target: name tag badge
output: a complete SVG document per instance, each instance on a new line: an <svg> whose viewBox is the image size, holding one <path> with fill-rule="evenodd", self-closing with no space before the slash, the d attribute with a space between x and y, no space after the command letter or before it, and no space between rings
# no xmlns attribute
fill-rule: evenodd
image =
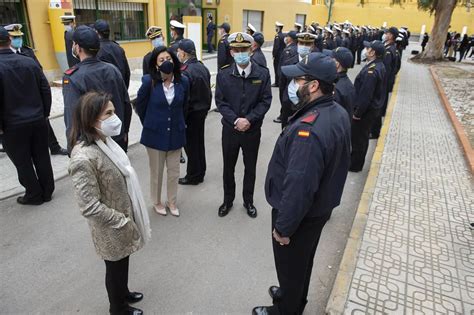
<svg viewBox="0 0 474 315"><path fill-rule="evenodd" d="M256 84L254 85L258 84L261 84L262 82L262 80L252 80L252 84Z"/></svg>

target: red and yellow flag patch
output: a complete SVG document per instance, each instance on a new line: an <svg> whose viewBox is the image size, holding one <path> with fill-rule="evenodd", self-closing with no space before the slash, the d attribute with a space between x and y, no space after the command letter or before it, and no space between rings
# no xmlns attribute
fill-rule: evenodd
<svg viewBox="0 0 474 315"><path fill-rule="evenodd" d="M305 130L300 130L299 132L298 130L298 135L299 137L303 137L306 138L310 136L310 132Z"/></svg>

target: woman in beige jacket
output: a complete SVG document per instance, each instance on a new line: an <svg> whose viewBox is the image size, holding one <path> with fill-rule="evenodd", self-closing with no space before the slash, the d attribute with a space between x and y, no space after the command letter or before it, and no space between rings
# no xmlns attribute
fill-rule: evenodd
<svg viewBox="0 0 474 315"><path fill-rule="evenodd" d="M140 209L140 204L143 199L140 189L134 192L130 190L136 187L129 180L133 177L134 173L124 152L115 151L117 145L111 137L120 133L121 121L115 114L113 105L108 95L101 93L92 92L84 95L75 111L72 131L69 136L73 147L69 168L69 173L72 179L75 190L75 194L82 214L87 220L92 234L92 238L97 254L105 261L106 273L105 282L110 304L110 314L142 314L141 310L129 306L129 303L139 302L143 297L142 293L130 292L128 288L128 276L129 256L140 249L149 237L149 223L146 212L137 214L136 209Z"/></svg>

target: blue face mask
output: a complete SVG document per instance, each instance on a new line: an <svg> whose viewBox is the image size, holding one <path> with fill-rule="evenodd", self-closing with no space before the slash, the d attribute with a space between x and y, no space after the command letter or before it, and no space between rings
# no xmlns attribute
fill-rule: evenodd
<svg viewBox="0 0 474 315"><path fill-rule="evenodd" d="M22 47L23 41L21 37L14 37L11 42L11 46L15 48L16 49L17 49Z"/></svg>
<svg viewBox="0 0 474 315"><path fill-rule="evenodd" d="M307 46L298 45L297 48L298 53L302 58L308 55L311 51L311 47Z"/></svg>
<svg viewBox="0 0 474 315"><path fill-rule="evenodd" d="M164 46L164 41L162 37L157 37L152 40L152 44L154 48L155 48L159 47Z"/></svg>
<svg viewBox="0 0 474 315"><path fill-rule="evenodd" d="M244 65L248 64L250 60L250 56L249 52L242 52L238 53L234 53L234 55L233 57L237 65Z"/></svg>
<svg viewBox="0 0 474 315"><path fill-rule="evenodd" d="M299 86L294 79L292 80L291 80L288 86L288 95L291 102L295 105L299 103L299 98L297 94L299 87Z"/></svg>

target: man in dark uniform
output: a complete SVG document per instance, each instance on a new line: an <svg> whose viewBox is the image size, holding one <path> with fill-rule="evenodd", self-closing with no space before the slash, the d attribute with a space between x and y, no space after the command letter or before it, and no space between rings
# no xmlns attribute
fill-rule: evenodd
<svg viewBox="0 0 474 315"><path fill-rule="evenodd" d="M346 48L350 49L351 43L350 32L348 30L344 29L342 32L342 42L341 46Z"/></svg>
<svg viewBox="0 0 474 315"><path fill-rule="evenodd" d="M54 189L54 178L48 148L48 131L47 120L49 116L52 101L50 88L48 82L41 69L32 58L19 54L15 54L10 47L11 42L8 31L0 27L0 134L3 134L3 146L8 156L16 167L20 184L25 188L25 195L17 198L17 203L24 204L38 205L51 200Z"/></svg>
<svg viewBox="0 0 474 315"><path fill-rule="evenodd" d="M362 170L365 162L365 157L368 149L370 129L372 125L383 105L385 97L386 79L386 71L382 60L384 56L385 50L383 43L376 40L375 41L363 43L367 50L367 64L362 68L355 81L356 96L354 104L354 111L352 119L352 147L350 171L354 172L358 172Z"/></svg>
<svg viewBox="0 0 474 315"><path fill-rule="evenodd" d="M254 41L253 42L251 49L252 53L251 60L256 63L257 63L262 66L267 67L267 63L266 58L264 54L261 49L261 48L265 41L264 38L263 34L259 32L255 32L253 36Z"/></svg>
<svg viewBox="0 0 474 315"><path fill-rule="evenodd" d="M260 306L253 309L254 315L272 315L303 314L307 299L314 259L321 232L333 209L339 205L348 171L350 156L350 121L344 109L334 102L332 95L335 81L337 77L335 63L328 57L320 53L311 53L296 65L282 67L282 74L289 76L298 87L299 102L293 107L297 111L281 134L276 143L268 168L265 185L266 199L272 207L272 241L275 264L279 286L270 286L269 291L275 305L267 307Z"/></svg>
<svg viewBox="0 0 474 315"><path fill-rule="evenodd" d="M294 31L297 33L299 33L303 31L303 25L297 22L295 22L294 25Z"/></svg>
<svg viewBox="0 0 474 315"><path fill-rule="evenodd" d="M230 48L228 40L229 33L231 28L229 24L227 23L223 23L223 24L219 26L218 30L221 37L218 43L217 64L218 62L218 71L224 67L224 66L231 65L234 61L232 57L230 52Z"/></svg>
<svg viewBox="0 0 474 315"><path fill-rule="evenodd" d="M100 19L95 22L94 27L97 32L99 36L100 42L100 49L97 55L97 58L102 61L110 63L117 67L122 75L124 81L127 88L128 89L130 81L130 69L126 55L124 50L118 43L114 41L109 39L110 35L110 29L109 24L104 20Z"/></svg>
<svg viewBox="0 0 474 315"><path fill-rule="evenodd" d="M179 42L185 37L183 37L186 26L179 22L175 20L171 20L170 23L171 36L173 40L173 41L170 42L170 47L173 52L176 53L179 45Z"/></svg>
<svg viewBox="0 0 474 315"><path fill-rule="evenodd" d="M280 68L279 64L281 55L285 47L285 43L284 40L285 36L282 32L282 31L284 24L277 22L279 21L275 22L275 29L276 33L274 39L273 48L272 50L273 64L275 76L275 83L271 85L273 86L271 87L278 87L280 74Z"/></svg>
<svg viewBox="0 0 474 315"><path fill-rule="evenodd" d="M73 35L73 53L80 59L80 63L65 71L63 79L64 117L66 128L66 135L69 136L72 125L72 119L75 108L78 104L79 98L84 94L92 90L104 92L112 95L112 102L115 108L115 113L123 123L120 135L112 138L126 151L128 146L128 134L132 112L128 92L121 74L119 70L111 64L101 61L97 58L97 54L100 48L100 43L98 35L95 30L87 26L82 25L77 28ZM68 150L72 150L68 138Z"/></svg>
<svg viewBox="0 0 474 315"><path fill-rule="evenodd" d="M361 64L362 58L362 52L364 48L363 42L366 41L367 41L367 30L365 26L363 26L360 28L360 32L358 32L357 41L357 64Z"/></svg>
<svg viewBox="0 0 474 315"><path fill-rule="evenodd" d="M343 46L342 45L343 40L341 34L341 30L339 26L338 25L334 25L333 28L333 32L335 32L334 40L335 42L336 48L339 47Z"/></svg>
<svg viewBox="0 0 474 315"><path fill-rule="evenodd" d="M217 75L216 82L216 104L222 116L222 144L224 165L223 166L224 200L217 213L220 217L226 216L232 207L235 196L235 181L234 172L240 148L243 152L243 161L245 166L243 186L243 192L244 206L247 210L247 214L252 218L257 217L257 210L254 205L253 201L256 173L256 166L261 134L261 128L265 114L269 110L272 98L271 89L271 79L268 69L250 61L250 49L253 39L250 35L238 32L229 36L231 52L236 64L224 67Z"/></svg>
<svg viewBox="0 0 474 315"><path fill-rule="evenodd" d="M336 48L337 47L335 42L333 38L333 31L327 27L325 27L325 31L324 34L322 47L325 49L331 50Z"/></svg>
<svg viewBox="0 0 474 315"><path fill-rule="evenodd" d="M281 63L281 67L296 64L309 55L314 48L314 46L316 35L309 33L297 33L298 47L298 53L294 56L290 58L285 58ZM293 106L296 99L290 97L288 88L291 81L287 76L281 76L280 81L280 98L282 106L280 120L281 118L282 129L287 126L289 117L294 114Z"/></svg>
<svg viewBox="0 0 474 315"><path fill-rule="evenodd" d="M281 71L281 66L295 64L299 61L298 57L297 44L297 40L298 40L296 31L291 31L286 34L285 39L286 46L281 55L279 63L280 67L279 71ZM279 87L279 91L280 101L281 105L280 114L273 122L278 123L282 123L282 117L289 117L291 112L290 106L287 94L288 81L285 76L280 76L278 85Z"/></svg>
<svg viewBox="0 0 474 315"><path fill-rule="evenodd" d="M182 64L182 73L188 77L190 85L189 101L185 111L186 127L186 144L185 149L188 159L187 169L185 177L179 179L179 184L184 185L197 185L203 182L206 171L205 138L204 135L206 117L211 105L212 99L212 95L210 83L211 76L209 71L203 63L196 59L196 50L194 42L188 39L182 39L178 48L178 57Z"/></svg>
<svg viewBox="0 0 474 315"><path fill-rule="evenodd" d="M146 35L146 37L151 41L153 48L153 49L158 47L165 46L164 40L162 34L162 28L158 26L152 26L147 30ZM142 70L143 68L143 75L151 73L150 72L149 66L151 57L153 50L152 50L144 56L143 61Z"/></svg>
<svg viewBox="0 0 474 315"><path fill-rule="evenodd" d="M79 63L79 60L72 55L73 34L75 29L75 16L66 14L66 15L60 17L65 29L64 36L67 61L69 68L73 67L75 64Z"/></svg>
<svg viewBox="0 0 474 315"><path fill-rule="evenodd" d="M328 56L329 56L335 61L337 70L337 74L338 78L335 88L334 98L335 102L341 105L347 112L350 119L352 118L353 111L353 107L355 96L355 89L353 84L349 78L347 74L348 69L352 67L353 57L352 52L348 49L344 47L339 47L333 50L324 50L323 53Z"/></svg>
<svg viewBox="0 0 474 315"><path fill-rule="evenodd" d="M385 98L383 106L378 116L375 120L372 126L371 130L370 139L378 139L382 125L383 117L385 116L390 93L392 92L395 79L400 67L400 57L396 45L395 41L399 33L397 27L390 27L385 34L385 54L383 60L384 65L386 70L386 81Z"/></svg>
<svg viewBox="0 0 474 315"><path fill-rule="evenodd" d="M42 66L36 56L34 52L30 47L23 45L23 32L21 31L22 25L20 24L12 24L4 27L9 32L11 43L11 48L14 53L21 54L28 57L32 58L35 62L40 68L42 71ZM67 155L68 153L66 149L62 148L59 144L57 139L55 135L49 120L47 120L48 130L48 144L50 149L51 155Z"/></svg>
<svg viewBox="0 0 474 315"><path fill-rule="evenodd" d="M214 22L213 24L213 18L214 17L210 16L208 18L208 23L206 29L207 37L207 41L208 53L212 53L214 52L213 39L215 32L216 26Z"/></svg>

